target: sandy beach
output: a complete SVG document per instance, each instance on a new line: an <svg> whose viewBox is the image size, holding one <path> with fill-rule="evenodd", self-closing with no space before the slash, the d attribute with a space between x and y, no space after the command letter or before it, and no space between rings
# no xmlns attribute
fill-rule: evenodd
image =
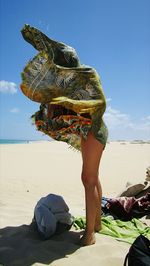
<svg viewBox="0 0 150 266"><path fill-rule="evenodd" d="M3 253L3 266L14 266L45 265L66 266L70 265L79 266L83 265L104 266L121 266L128 251L130 245L126 243L120 242L109 236L96 234L96 245L85 247L81 247L76 244L81 232L73 229L60 235L55 236L50 239L45 241L41 240L31 231L29 226L32 220L34 208L38 200L42 197L50 193L57 194L63 196L70 209L70 213L76 217L85 215L84 204L84 190L81 182L80 175L82 165L80 152L76 152L69 148L67 144L54 141L41 141L26 144L0 145L0 237L3 237L3 244L0 245L0 252ZM146 173L146 169L149 165L150 151L150 144L145 142L131 142L119 141L108 143L104 151L100 167L100 177L103 189L103 196L110 197L115 197L123 190L127 182L135 183L145 179Z"/></svg>

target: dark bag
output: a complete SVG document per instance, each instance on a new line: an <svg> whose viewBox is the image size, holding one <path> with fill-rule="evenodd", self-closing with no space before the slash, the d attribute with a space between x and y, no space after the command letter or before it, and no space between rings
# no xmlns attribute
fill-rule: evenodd
<svg viewBox="0 0 150 266"><path fill-rule="evenodd" d="M127 260L128 262L128 266L150 266L150 242L147 238L142 235L141 235L139 236L138 236L131 246L127 255L126 256L124 263L124 266L127 266Z"/></svg>

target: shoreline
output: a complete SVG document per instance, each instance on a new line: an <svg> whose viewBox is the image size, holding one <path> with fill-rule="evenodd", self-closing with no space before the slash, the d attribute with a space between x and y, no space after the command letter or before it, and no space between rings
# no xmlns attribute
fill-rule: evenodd
<svg viewBox="0 0 150 266"><path fill-rule="evenodd" d="M45 139L33 140L27 139L29 140L24 139L26 140L20 139L0 139L0 145L3 144L19 144L34 143L49 142L53 141L61 143L61 141L57 141L51 138L47 139ZM107 144L116 142L119 143L127 143L144 144L150 144L150 140L138 139L140 140L136 139L138 140L135 139L131 140L122 140L124 139L120 140L120 139L118 140L109 140L108 139Z"/></svg>

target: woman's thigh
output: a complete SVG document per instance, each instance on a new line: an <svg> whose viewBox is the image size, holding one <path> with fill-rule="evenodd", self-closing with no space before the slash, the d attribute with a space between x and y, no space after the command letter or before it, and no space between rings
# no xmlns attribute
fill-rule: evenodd
<svg viewBox="0 0 150 266"><path fill-rule="evenodd" d="M104 145L97 140L93 135L92 133L89 133L87 138L85 141L82 137L81 144L81 148L83 163L82 173L97 177L96 176L98 175L98 172L100 161L104 147Z"/></svg>

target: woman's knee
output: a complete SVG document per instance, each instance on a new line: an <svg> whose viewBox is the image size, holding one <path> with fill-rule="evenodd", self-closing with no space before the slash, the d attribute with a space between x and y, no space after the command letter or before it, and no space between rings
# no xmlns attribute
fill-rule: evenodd
<svg viewBox="0 0 150 266"><path fill-rule="evenodd" d="M82 172L81 176L82 182L85 188L86 186L87 188L89 187L96 186L98 182L98 175L95 173L96 174L92 173L86 173Z"/></svg>

